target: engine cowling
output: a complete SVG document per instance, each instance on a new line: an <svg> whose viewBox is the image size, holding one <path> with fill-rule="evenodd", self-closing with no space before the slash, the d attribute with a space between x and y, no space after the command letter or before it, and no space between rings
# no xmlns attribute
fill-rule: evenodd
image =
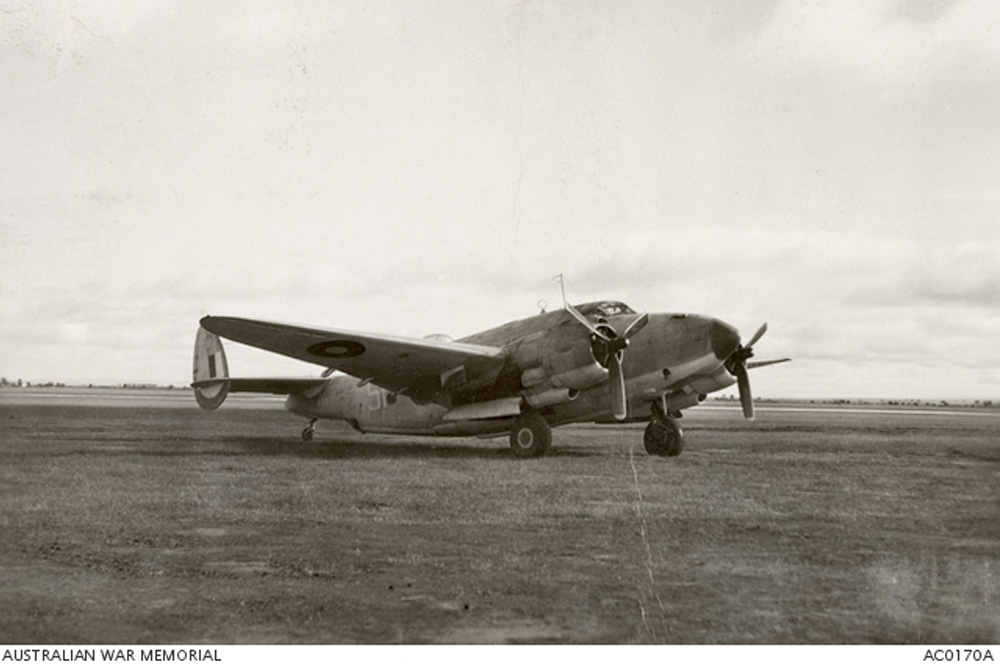
<svg viewBox="0 0 1000 667"><path fill-rule="evenodd" d="M577 327L563 327L534 334L512 344L509 353L521 372L521 385L535 393L551 388L583 389L605 381L609 372L595 359L590 339Z"/></svg>

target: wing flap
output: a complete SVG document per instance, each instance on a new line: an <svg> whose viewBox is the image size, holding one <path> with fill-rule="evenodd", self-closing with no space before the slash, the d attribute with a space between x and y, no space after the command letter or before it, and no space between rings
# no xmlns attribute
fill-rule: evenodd
<svg viewBox="0 0 1000 667"><path fill-rule="evenodd" d="M521 411L522 398L518 395L485 402L465 405L454 408L443 415L442 420L447 421L455 421L489 419L519 415Z"/></svg>

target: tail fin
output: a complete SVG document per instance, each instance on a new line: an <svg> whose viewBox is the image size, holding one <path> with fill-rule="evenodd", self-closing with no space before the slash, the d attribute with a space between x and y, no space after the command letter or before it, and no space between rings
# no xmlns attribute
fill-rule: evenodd
<svg viewBox="0 0 1000 667"><path fill-rule="evenodd" d="M192 386L195 397L200 407L206 410L215 410L225 401L230 387L228 366L224 350L219 337L199 326L196 337L193 360L193 379Z"/></svg>

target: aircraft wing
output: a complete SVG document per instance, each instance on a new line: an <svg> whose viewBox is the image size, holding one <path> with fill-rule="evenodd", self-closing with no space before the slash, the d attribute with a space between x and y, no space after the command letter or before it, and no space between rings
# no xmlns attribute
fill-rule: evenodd
<svg viewBox="0 0 1000 667"><path fill-rule="evenodd" d="M505 357L501 348L446 341L400 337L333 329L327 329L238 318L206 316L199 322L203 328L224 338L329 368L335 369L393 391L400 391L417 400L440 401L452 388L486 375L496 375L503 366Z"/></svg>

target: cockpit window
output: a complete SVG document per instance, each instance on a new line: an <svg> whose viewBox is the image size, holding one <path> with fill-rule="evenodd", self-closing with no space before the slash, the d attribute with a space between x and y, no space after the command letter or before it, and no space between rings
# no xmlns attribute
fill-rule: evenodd
<svg viewBox="0 0 1000 667"><path fill-rule="evenodd" d="M584 315L589 317L608 318L620 315L624 315L635 314L635 311L627 305L621 302L611 301L601 301L581 305L577 309Z"/></svg>

